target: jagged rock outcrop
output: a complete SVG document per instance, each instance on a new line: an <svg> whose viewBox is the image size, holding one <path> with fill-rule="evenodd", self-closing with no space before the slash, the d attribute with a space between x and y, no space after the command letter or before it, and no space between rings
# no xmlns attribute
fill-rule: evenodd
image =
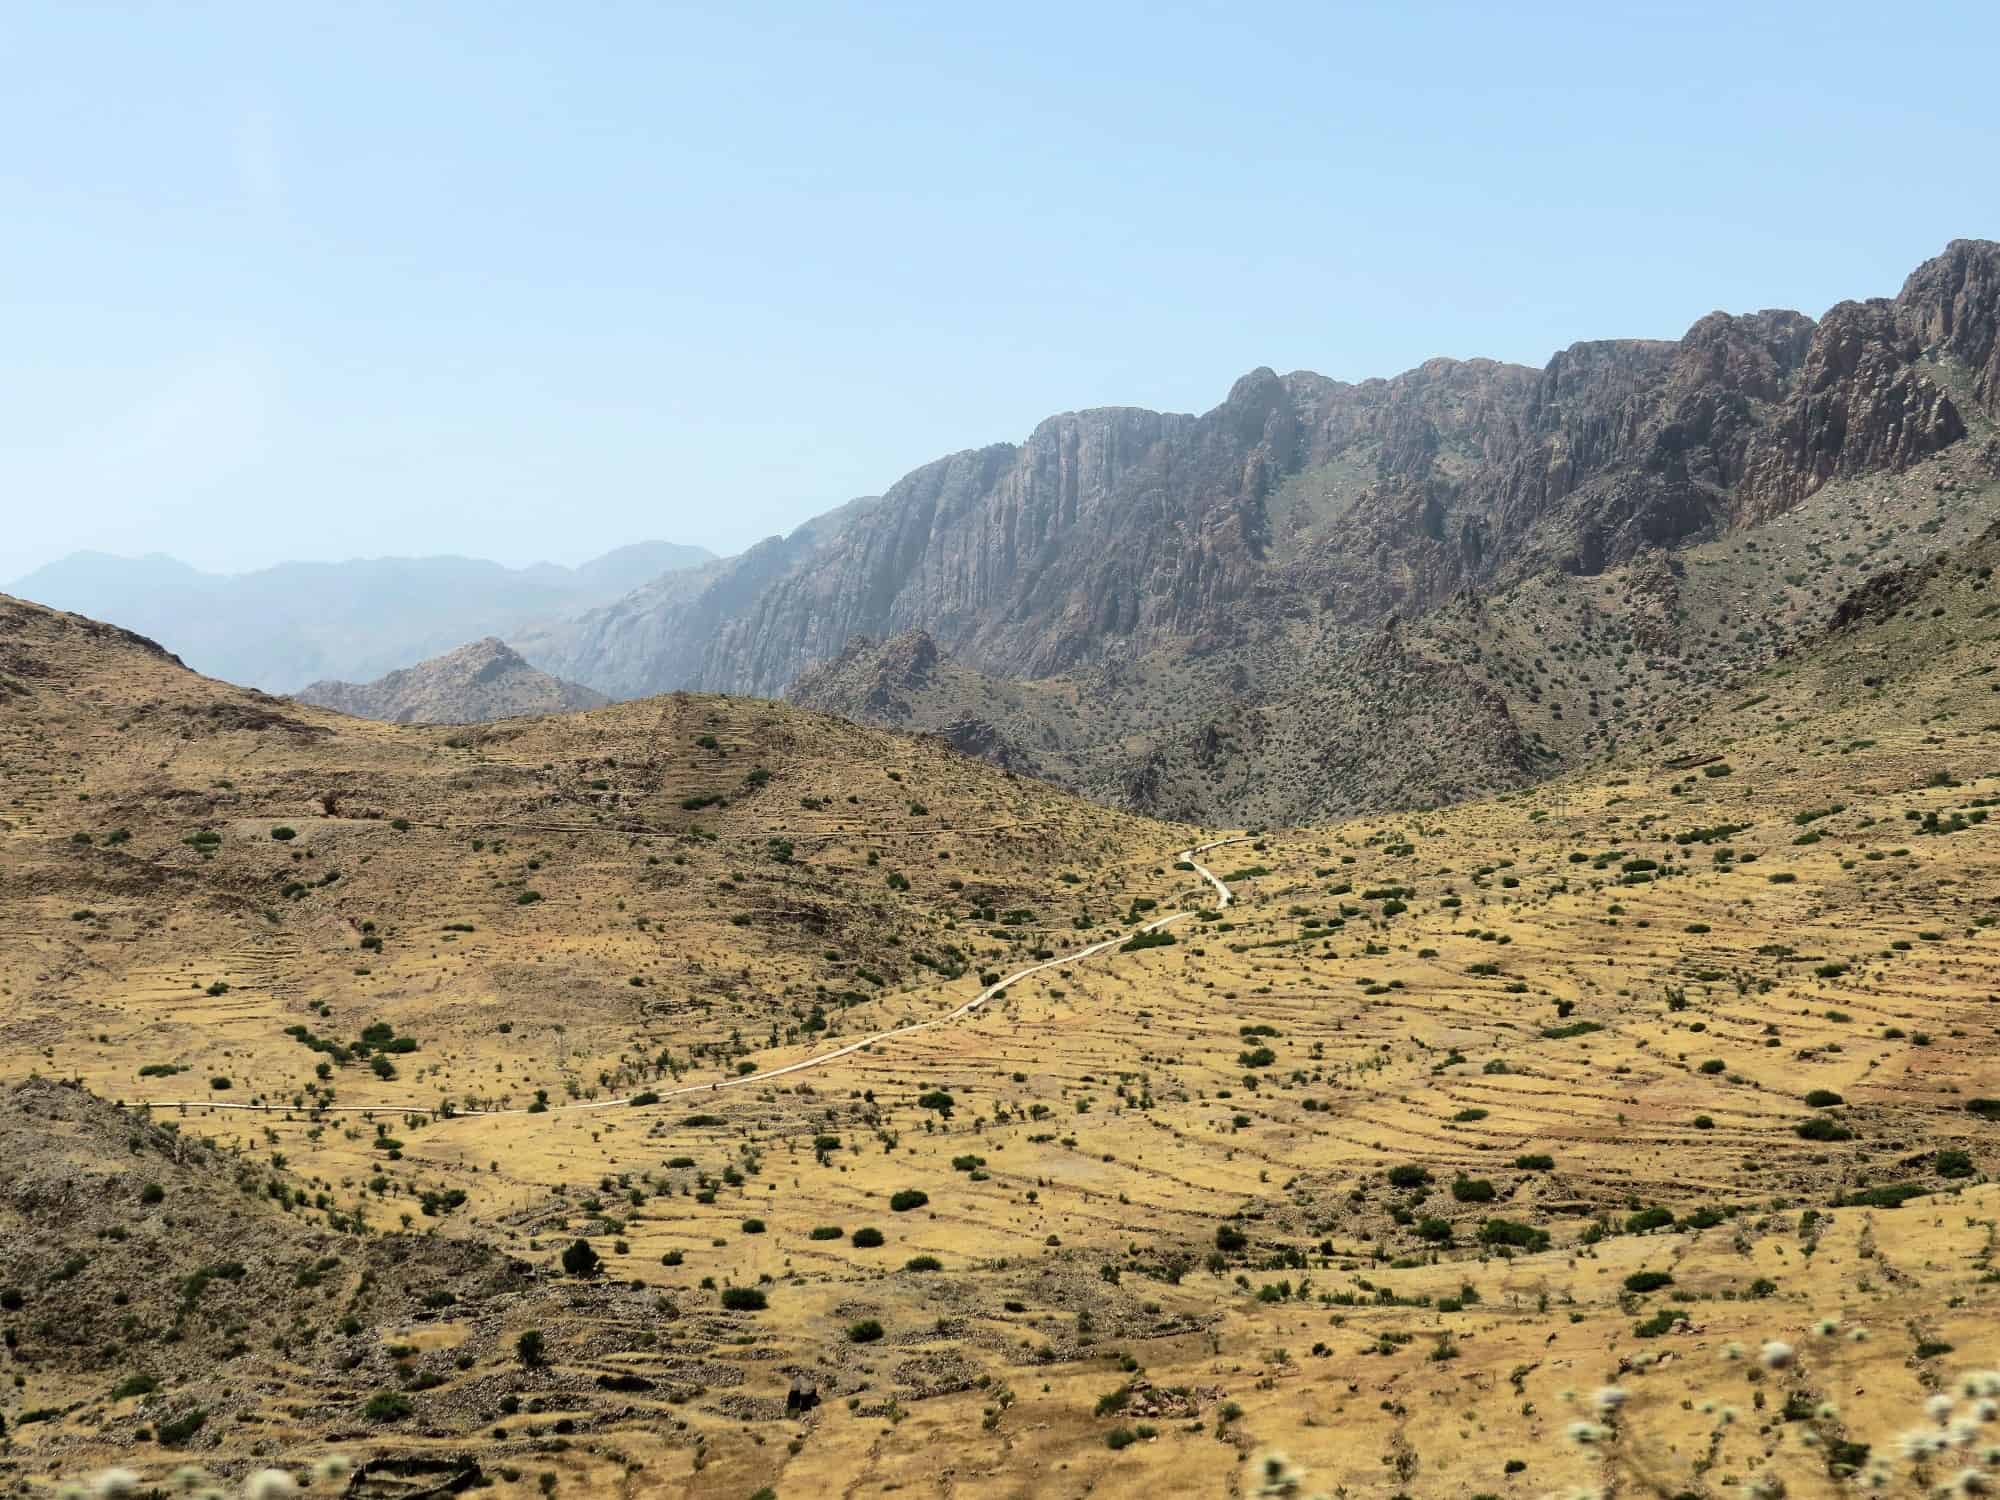
<svg viewBox="0 0 2000 1500"><path fill-rule="evenodd" d="M1902 322L1923 348L1956 361L1971 373L1974 398L1986 415L2000 420L2000 242L1957 239L1941 255L1923 264L1907 280L1895 303Z"/></svg>
<svg viewBox="0 0 2000 1500"><path fill-rule="evenodd" d="M610 700L605 695L538 670L498 639L489 637L412 667L395 671L372 683L316 682L294 695L297 700L356 716L398 723L475 723L507 718L578 711L605 706Z"/></svg>
<svg viewBox="0 0 2000 1500"><path fill-rule="evenodd" d="M1899 471L1965 436L1966 426L1951 398L1915 365L1920 347L1892 302L1879 299L1864 303L1844 302L1829 311L1814 335L1797 391L1754 453L1737 511L1740 518L1755 520L1780 512L1833 478L1875 471Z"/></svg>

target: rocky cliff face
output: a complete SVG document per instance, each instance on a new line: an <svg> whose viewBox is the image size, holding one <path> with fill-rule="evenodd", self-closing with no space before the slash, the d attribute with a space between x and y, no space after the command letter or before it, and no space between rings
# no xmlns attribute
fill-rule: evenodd
<svg viewBox="0 0 2000 1500"><path fill-rule="evenodd" d="M360 717L399 723L466 723L585 710L605 706L610 700L604 695L540 671L496 638L487 638L412 667L392 672L371 684L319 681L293 695L300 701Z"/></svg>
<svg viewBox="0 0 2000 1500"><path fill-rule="evenodd" d="M1924 264L1908 278L1895 304L1901 323L1926 351L1949 359L1970 372L1973 397L1987 416L2000 420L2000 256L1993 241L1958 240L1951 243L1944 254Z"/></svg>
<svg viewBox="0 0 2000 1500"><path fill-rule="evenodd" d="M1769 520L1838 478L1907 469L1965 436L1964 399L1992 411L2000 398L2000 244L1962 240L1914 274L1896 300L1840 304L1821 323L1796 312L1708 315L1679 340L1578 343L1538 371L1486 361L1435 360L1393 379L1347 384L1307 373L1250 372L1214 410L1197 417L1112 407L1048 419L1025 441L958 453L913 472L877 501L692 578L669 579L547 640L523 643L536 661L608 691L633 694L684 686L773 695L856 639L923 630L950 658L994 677L1043 678L1165 650L1194 659L1248 649L1289 622L1321 615L1367 631L1394 613L1416 616L1468 588L1499 588L1549 570L1592 576L1641 554Z"/></svg>
<svg viewBox="0 0 2000 1500"><path fill-rule="evenodd" d="M1736 513L1760 518L1784 510L1835 477L1879 471L1899 471L1965 436L1966 427L1950 396L1918 367L1919 343L1894 303L1877 299L1866 303L1845 302L1830 310L1816 332L1794 394L1757 445Z"/></svg>

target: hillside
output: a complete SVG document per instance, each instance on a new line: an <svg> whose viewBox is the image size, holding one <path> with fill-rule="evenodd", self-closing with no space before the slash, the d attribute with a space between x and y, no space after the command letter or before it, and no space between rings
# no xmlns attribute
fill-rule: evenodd
<svg viewBox="0 0 2000 1500"><path fill-rule="evenodd" d="M290 691L321 678L365 681L485 636L506 635L623 597L661 575L714 563L707 550L659 541L626 546L572 569L546 564L519 569L465 557L357 559L338 563L292 562L241 574L211 574L162 555L126 558L95 552L77 552L8 585L9 592L48 606L104 619L161 641L201 671L268 691Z"/></svg>
<svg viewBox="0 0 2000 1500"><path fill-rule="evenodd" d="M16 1475L41 1482L118 1459L156 1476L188 1458L222 1472L322 1455L466 1467L503 1495L644 1490L718 1497L935 1487L982 1493L1250 1492L1252 1456L1280 1449L1329 1492L1520 1496L1665 1474L1669 1492L1726 1493L1771 1475L1806 1493L1831 1463L1893 1462L1926 1397L1993 1361L1995 876L1995 531L1829 602L1833 625L1605 764L1462 805L1263 833L1198 856L1235 898L1225 905L1186 852L1205 837L1089 805L950 751L778 704L686 695L476 729L401 727L344 718L198 678L142 638L18 603L0 604L0 986L9 1074L48 1078L0 1107L10 1160L26 1161L0 1319L28 1353L3 1408ZM164 1291L66 1353L53 1331L133 1283L154 1215L185 1201L199 1243L228 1237L243 1275L210 1275L185 1323L204 1361L184 1364ZM1624 1390L1602 1441L1566 1445L1571 1391ZM47 1191L79 1152L92 1209L68 1224ZM218 1414L167 1453L137 1435L207 1403ZM202 1145L175 1163L168 1137L124 1125L141 1107ZM1716 1354L1771 1338L1798 1354L1770 1367ZM582 1238L607 1270L569 1277L560 1259ZM940 670L904 643L911 693ZM388 1281L400 1244L439 1258Z"/></svg>
<svg viewBox="0 0 2000 1500"><path fill-rule="evenodd" d="M1961 444L1898 475L1833 481L1785 513L1711 541L1649 551L1594 576L1551 571L1492 592L1466 591L1426 613L1365 628L1293 621L1244 649L1190 662L1166 652L1031 682L989 678L927 643L917 674L905 645L862 640L792 684L790 698L876 723L943 734L959 746L1113 804L1184 819L1314 822L1370 809L1425 807L1530 785L1564 768L1591 765L1626 745L1668 746L1690 716L1738 691L1759 671L1827 638L1850 591L1949 554L2000 518L2000 477L1983 451Z"/></svg>
<svg viewBox="0 0 2000 1500"><path fill-rule="evenodd" d="M397 723L460 724L584 710L605 706L610 700L593 690L559 680L534 668L497 638L490 637L366 684L325 681L313 683L291 695L298 701L356 716Z"/></svg>

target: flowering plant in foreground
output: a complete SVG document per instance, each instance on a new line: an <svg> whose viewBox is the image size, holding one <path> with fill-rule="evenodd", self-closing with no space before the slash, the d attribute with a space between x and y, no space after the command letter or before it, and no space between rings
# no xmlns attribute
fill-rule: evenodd
<svg viewBox="0 0 2000 1500"><path fill-rule="evenodd" d="M1978 1496L2000 1494L2000 1370L1972 1371L1960 1377L1951 1392L1927 1397L1907 1428L1887 1439L1868 1440L1849 1429L1839 1406L1813 1392L1813 1372L1792 1342L1772 1338L1753 1351L1732 1342L1719 1351L1723 1363L1744 1365L1759 1392L1771 1383L1783 1401L1754 1456L1726 1453L1725 1440L1745 1419L1741 1407L1711 1398L1691 1408L1710 1421L1706 1450L1691 1460L1669 1459L1629 1415L1633 1395L1622 1385L1604 1386L1583 1402L1590 1414L1567 1424L1568 1441L1599 1456L1605 1472L1604 1484L1566 1492L1556 1500L1604 1500L1620 1492L1649 1494L1666 1500L1739 1492L1751 1500L1780 1500L1794 1491L1831 1496L1859 1492ZM1866 1343L1869 1331L1823 1318L1811 1330L1823 1364L1831 1366L1839 1343ZM1658 1365L1656 1356L1639 1355L1629 1363L1636 1373ZM1777 1470L1789 1447L1793 1460Z"/></svg>
<svg viewBox="0 0 2000 1500"><path fill-rule="evenodd" d="M1884 1439L1866 1440L1849 1429L1838 1405L1813 1393L1813 1372L1792 1342L1773 1338L1752 1351L1732 1342L1719 1351L1723 1363L1743 1366L1757 1393L1774 1386L1781 1400L1765 1440L1751 1456L1728 1453L1725 1439L1745 1424L1743 1408L1717 1399L1684 1404L1708 1421L1706 1447L1692 1459L1668 1455L1642 1429L1633 1392L1621 1384L1606 1385L1585 1398L1568 1391L1563 1398L1586 1412L1566 1425L1566 1440L1594 1457L1604 1470L1599 1484L1554 1493L1548 1500L1610 1500L1617 1495L1649 1495L1661 1500L1709 1500L1737 1494L1748 1500L1783 1500L1787 1495L1924 1494L1946 1498L2000 1496L2000 1370L1976 1370L1962 1375L1949 1390L1928 1396L1904 1429ZM1271 1450L1260 1456L1245 1492L1259 1500L1326 1500L1305 1490L1305 1473L1282 1454ZM1869 1331L1824 1318L1811 1329L1823 1365L1832 1366L1838 1346L1866 1344ZM1627 1363L1636 1375L1660 1366L1658 1356L1641 1353Z"/></svg>
<svg viewBox="0 0 2000 1500"><path fill-rule="evenodd" d="M86 1482L66 1482L55 1491L59 1500L135 1500L139 1496L166 1491L195 1500L227 1500L229 1492L197 1465L181 1465L163 1480L149 1481L131 1469L118 1467L103 1470ZM315 1462L303 1478L285 1469L267 1468L254 1471L243 1481L240 1491L243 1500L285 1500L298 1494L303 1486L323 1485L335 1489L349 1474L351 1466L346 1458L334 1453Z"/></svg>

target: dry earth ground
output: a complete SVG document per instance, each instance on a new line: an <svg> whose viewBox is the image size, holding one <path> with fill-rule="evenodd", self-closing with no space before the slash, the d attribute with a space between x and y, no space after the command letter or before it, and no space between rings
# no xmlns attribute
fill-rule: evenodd
<svg viewBox="0 0 2000 1500"><path fill-rule="evenodd" d="M116 1459L156 1476L186 1456L224 1472L327 1452L475 1459L501 1493L1085 1495L1248 1492L1254 1452L1282 1448L1328 1493L1529 1496L1632 1472L1563 1438L1573 1392L1624 1381L1623 1441L1668 1495L1780 1472L1802 1493L1834 1450L1803 1435L1887 1444L1930 1390L1994 1356L1994 1146L1996 950L1992 598L1975 555L1845 638L1757 679L1677 735L1675 762L1631 758L1499 800L1264 835L1210 856L1240 903L1170 928L1177 941L1038 974L979 1013L775 1083L573 1109L761 1070L963 1002L998 973L1208 898L1172 855L1192 833L1100 810L920 743L759 702L681 697L470 733L371 726L204 683L133 643L19 606L1 622L0 1036L9 1077L72 1080L127 1109L68 1124L70 1090L17 1086L19 1179L8 1213L7 1481L26 1490ZM132 1243L175 1254L174 1204L187 1201L181 1237L240 1239L248 1272L152 1308ZM136 1326L66 1340L62 1297L128 1298ZM147 1164L205 1138L151 1206L117 1148L127 1119ZM414 1042L381 1078L352 1046L374 1022ZM1777 1336L1806 1356L1781 1372L1717 1354ZM172 1454L138 1437L198 1405L209 1420ZM606 1274L565 1278L557 1254L584 1237ZM485 1258L423 1273L437 1234ZM57 1187L87 1171L102 1190L56 1214ZM1864 1344L1811 1335L1822 1316L1869 1328ZM817 1410L784 1414L794 1377L818 1382ZM1711 1450L1709 1398L1740 1410ZM523 1366L517 1338L542 1331L546 1363Z"/></svg>

